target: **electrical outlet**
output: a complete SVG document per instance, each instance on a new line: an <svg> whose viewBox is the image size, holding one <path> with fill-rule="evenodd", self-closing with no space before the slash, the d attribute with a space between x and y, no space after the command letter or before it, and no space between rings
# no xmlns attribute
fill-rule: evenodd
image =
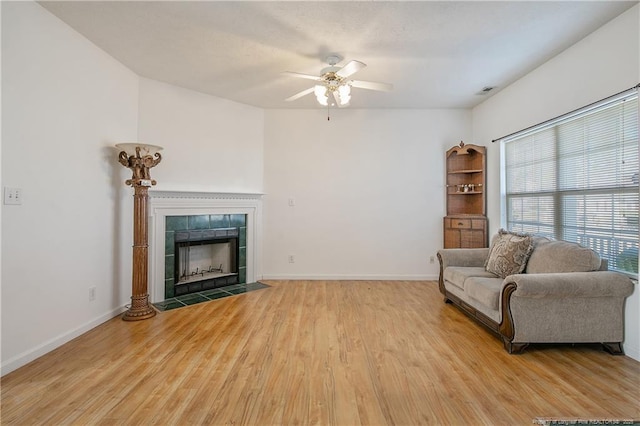
<svg viewBox="0 0 640 426"><path fill-rule="evenodd" d="M293 255L288 255L288 262L291 263L295 263L295 256Z"/></svg>
<svg viewBox="0 0 640 426"><path fill-rule="evenodd" d="M90 287L89 290L89 301L94 301L96 297L96 287Z"/></svg>
<svg viewBox="0 0 640 426"><path fill-rule="evenodd" d="M22 205L22 192L20 188L14 188L4 187L4 205Z"/></svg>
<svg viewBox="0 0 640 426"><path fill-rule="evenodd" d="M430 259L430 263L433 264L435 263L435 256L431 256Z"/></svg>

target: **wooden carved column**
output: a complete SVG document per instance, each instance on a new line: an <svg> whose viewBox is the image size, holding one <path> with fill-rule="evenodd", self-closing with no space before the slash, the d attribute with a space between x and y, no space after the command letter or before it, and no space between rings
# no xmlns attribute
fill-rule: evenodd
<svg viewBox="0 0 640 426"><path fill-rule="evenodd" d="M118 144L117 147L125 149L129 148L130 152L135 150L135 154L129 155L126 150L119 153L119 162L124 166L131 169L133 173L132 179L127 180L125 184L134 187L133 242L132 288L131 305L121 318L126 321L142 320L155 316L157 311L149 304L148 285L148 188L157 182L151 179L149 169L161 162L161 156L157 151L153 156L149 154L150 149L158 150L162 148L143 144ZM141 151L146 151L145 155L141 155Z"/></svg>

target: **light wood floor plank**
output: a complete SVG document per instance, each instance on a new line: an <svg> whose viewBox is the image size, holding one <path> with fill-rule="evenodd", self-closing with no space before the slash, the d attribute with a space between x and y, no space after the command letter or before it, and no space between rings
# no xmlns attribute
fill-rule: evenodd
<svg viewBox="0 0 640 426"><path fill-rule="evenodd" d="M296 424L347 425L450 425L530 425L535 417L610 419L640 419L640 363L628 358L611 356L595 345L534 345L520 355L507 355L498 338L443 301L433 281L269 281L270 288L161 313L151 319L134 323L113 319L22 368L2 377L1 424L62 424L95 425L152 424L240 424L263 425Z"/></svg>

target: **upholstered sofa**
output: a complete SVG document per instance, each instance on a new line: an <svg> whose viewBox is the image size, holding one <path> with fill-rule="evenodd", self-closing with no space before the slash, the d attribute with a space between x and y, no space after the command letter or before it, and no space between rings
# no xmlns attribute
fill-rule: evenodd
<svg viewBox="0 0 640 426"><path fill-rule="evenodd" d="M471 249L441 249L437 254L440 264L439 287L446 303L452 303L501 337L508 353L521 353L530 343L601 343L605 350L613 354L623 354L624 326L624 301L633 291L634 284L626 275L607 270L607 264L592 250L573 243L511 233L501 230L493 239L491 248Z"/></svg>

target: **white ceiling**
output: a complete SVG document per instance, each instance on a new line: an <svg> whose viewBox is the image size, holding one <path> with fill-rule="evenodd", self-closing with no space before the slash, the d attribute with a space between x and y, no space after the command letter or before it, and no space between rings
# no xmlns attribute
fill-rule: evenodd
<svg viewBox="0 0 640 426"><path fill-rule="evenodd" d="M66 2L45 1L40 4L139 75L227 99L263 108L319 108L312 94L293 102L284 102L285 98L311 86L314 82L283 75L286 70L317 75L324 66L324 57L333 52L346 60L356 59L369 65L352 77L359 80L390 82L395 85L392 93L353 89L351 108L470 108L487 98L478 94L484 86L497 86L493 93L513 82L634 5L638 1L499 1L495 2L425 1L207 1L185 2L70 1Z"/></svg>

